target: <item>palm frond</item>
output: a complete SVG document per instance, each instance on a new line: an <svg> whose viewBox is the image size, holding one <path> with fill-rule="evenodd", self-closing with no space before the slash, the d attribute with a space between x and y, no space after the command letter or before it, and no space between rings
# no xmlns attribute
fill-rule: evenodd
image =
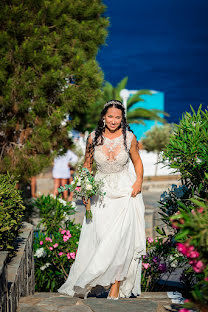
<svg viewBox="0 0 208 312"><path fill-rule="evenodd" d="M162 123L167 123L167 121L163 118L161 117L151 109L139 108L138 108L134 110L129 112L128 110L127 113L127 119L134 119L139 120L137 119L150 120L156 120L161 122Z"/></svg>
<svg viewBox="0 0 208 312"><path fill-rule="evenodd" d="M138 120L133 118L128 118L130 119L127 119L128 124L140 124L145 125L145 122L143 120L139 120L138 118Z"/></svg>
<svg viewBox="0 0 208 312"><path fill-rule="evenodd" d="M156 113L162 114L168 117L170 116L170 114L164 111L157 109L152 109L152 111L154 111Z"/></svg>
<svg viewBox="0 0 208 312"><path fill-rule="evenodd" d="M120 96L120 92L121 90L126 88L127 83L128 79L128 77L124 77L116 86L114 89L115 93L114 95L116 100L122 100Z"/></svg>
<svg viewBox="0 0 208 312"><path fill-rule="evenodd" d="M108 82L106 82L103 88L103 101L106 102L111 100L112 98L113 100L113 93L114 87Z"/></svg>
<svg viewBox="0 0 208 312"><path fill-rule="evenodd" d="M148 95L152 95L152 92L149 90L147 90L143 89L145 90L140 90L130 97L127 102L127 108L129 109L136 103L141 102L139 101L144 101L141 97L141 95L147 94Z"/></svg>

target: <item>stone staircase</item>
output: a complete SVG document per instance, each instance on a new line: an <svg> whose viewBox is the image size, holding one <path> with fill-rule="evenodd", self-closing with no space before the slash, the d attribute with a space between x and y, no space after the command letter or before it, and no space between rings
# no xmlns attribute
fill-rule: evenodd
<svg viewBox="0 0 208 312"><path fill-rule="evenodd" d="M171 303L165 292L160 292L154 293L148 292L150 293L142 293L140 297L134 298L122 298L118 300L106 300L107 293L102 298L90 297L86 299L74 298L56 293L36 293L32 296L24 297L20 299L19 306L16 312L60 312L58 311L65 312L163 312L167 311L166 308L170 310L170 305Z"/></svg>

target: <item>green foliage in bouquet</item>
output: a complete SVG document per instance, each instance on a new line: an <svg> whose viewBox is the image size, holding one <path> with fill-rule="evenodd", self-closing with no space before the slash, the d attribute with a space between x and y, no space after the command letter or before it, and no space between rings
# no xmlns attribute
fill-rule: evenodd
<svg viewBox="0 0 208 312"><path fill-rule="evenodd" d="M22 223L22 219L24 214L25 207L23 205L23 201L21 197L20 191L16 187L17 183L16 179L8 174L7 175L1 174L0 177L0 250L7 250L12 251L14 248L14 239L18 236L18 232Z"/></svg>
<svg viewBox="0 0 208 312"><path fill-rule="evenodd" d="M60 149L69 147L67 142L68 131L77 125L90 106L101 93L100 89L103 79L103 74L96 60L96 56L99 48L104 43L107 33L108 19L104 16L105 6L100 0L61 0L46 1L42 0L12 1L1 0L0 5L0 23L1 27L0 38L0 145L1 152L0 172L4 174L7 170L24 181L40 172L44 168L50 165L53 158Z"/></svg>
<svg viewBox="0 0 208 312"><path fill-rule="evenodd" d="M49 195L44 197L44 195L33 202L33 205L40 210L41 221L38 226L39 229L35 236L34 243L34 249L35 265L36 291L56 291L64 282L67 278L72 264L76 256L81 227L81 224L76 224L71 220L71 216L74 212L75 206L73 202L66 202L60 198L55 198Z"/></svg>
<svg viewBox="0 0 208 312"><path fill-rule="evenodd" d="M57 191L62 192L69 189L70 191L74 193L74 197L78 199L79 198L85 198L86 200L95 195L103 195L101 189L103 185L102 181L96 181L93 175L91 174L87 168L84 168L80 167L77 174L70 185L65 185L65 187L61 186Z"/></svg>

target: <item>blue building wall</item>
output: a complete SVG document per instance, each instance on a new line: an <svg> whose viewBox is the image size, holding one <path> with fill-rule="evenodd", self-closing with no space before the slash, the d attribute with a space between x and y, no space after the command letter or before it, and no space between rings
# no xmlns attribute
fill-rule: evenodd
<svg viewBox="0 0 208 312"><path fill-rule="evenodd" d="M154 92L152 95L142 95L141 98L145 101L136 103L132 106L131 110L134 110L135 108L142 107L148 109L157 109L165 111L164 110L164 93L155 91ZM157 125L162 125L162 123L152 120L143 121L145 122L145 125L139 124L131 124L130 127L133 131L137 138L137 140L139 140L143 137L145 136L144 133L149 130L150 130L152 126L154 126L157 122ZM162 117L164 117L163 113L159 115Z"/></svg>

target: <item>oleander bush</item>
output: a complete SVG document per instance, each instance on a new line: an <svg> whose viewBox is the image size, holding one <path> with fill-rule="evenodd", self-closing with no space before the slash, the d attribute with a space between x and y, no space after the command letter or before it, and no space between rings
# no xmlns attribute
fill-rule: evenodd
<svg viewBox="0 0 208 312"><path fill-rule="evenodd" d="M185 261L185 257L178 251L171 236L167 237L164 235L155 239L148 237L146 241L146 249L147 251L145 256L143 256L142 263L142 272L141 285L142 291L161 291L165 286L166 288L165 280L167 280L171 273L177 269L175 268L180 268L184 266ZM163 280L163 284L160 283L161 280Z"/></svg>
<svg viewBox="0 0 208 312"><path fill-rule="evenodd" d="M75 202L67 202L59 197L55 198L49 195L44 197L44 195L33 201L33 206L40 211L41 220L38 226L38 230L35 236L34 242L35 260L35 265L36 291L56 291L64 282L67 278L71 266L76 256L81 227L81 224L75 224L71 217L75 211Z"/></svg>
<svg viewBox="0 0 208 312"><path fill-rule="evenodd" d="M192 108L192 114L186 113L178 125L175 125L174 132L170 137L170 141L161 156L161 162L168 162L169 167L175 170L181 177L181 186L172 185L172 188L162 194L159 203L161 219L166 224L166 229L162 228L157 228L158 233L164 236L171 237L172 241L175 241L175 245L178 250L184 257L184 270L181 276L181 282L184 283L184 287L196 302L208 303L208 293L207 280L208 276L207 267L208 225L207 219L208 181L208 110L202 111L201 105L196 113Z"/></svg>
<svg viewBox="0 0 208 312"><path fill-rule="evenodd" d="M21 226L25 208L23 202L20 192L16 187L18 181L8 174L0 174L0 250L5 250L12 251L14 248L14 243L15 239L18 235L19 230Z"/></svg>
<svg viewBox="0 0 208 312"><path fill-rule="evenodd" d="M189 269L184 273L188 275L194 272L195 280L193 287L192 294L195 300L199 300L201 301L208 302L208 201L201 199L201 200L193 198L191 199L192 203L188 208L183 206L185 204L180 203L179 211L173 216L171 218L175 224L175 225L179 230L175 237L177 248L180 253L185 256L190 265Z"/></svg>

